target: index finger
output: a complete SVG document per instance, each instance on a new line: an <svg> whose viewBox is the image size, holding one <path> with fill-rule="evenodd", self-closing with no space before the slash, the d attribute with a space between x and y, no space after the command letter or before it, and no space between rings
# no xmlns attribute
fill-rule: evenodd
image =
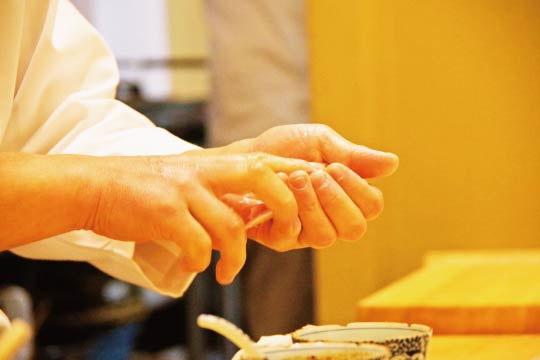
<svg viewBox="0 0 540 360"><path fill-rule="evenodd" d="M253 192L253 188L263 189L260 184L262 176L267 177L271 172L275 175L280 172L289 173L299 170L305 171L309 174L317 170L325 169L323 165L299 159L281 157L263 153L251 153L245 154L229 155L225 157L209 158L203 159L207 161L212 175L208 179L214 192L219 195L231 193L235 193L239 194ZM266 202L262 197L258 198Z"/></svg>

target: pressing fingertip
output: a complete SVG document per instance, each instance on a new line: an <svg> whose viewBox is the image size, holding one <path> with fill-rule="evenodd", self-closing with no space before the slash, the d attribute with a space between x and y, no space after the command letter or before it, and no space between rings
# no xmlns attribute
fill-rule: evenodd
<svg viewBox="0 0 540 360"><path fill-rule="evenodd" d="M299 190L304 189L308 182L308 174L304 171L296 171L291 174L289 178L289 183L292 188Z"/></svg>
<svg viewBox="0 0 540 360"><path fill-rule="evenodd" d="M316 171L310 175L311 181L314 187L319 188L324 186L327 182L328 177L329 175L324 171Z"/></svg>
<svg viewBox="0 0 540 360"><path fill-rule="evenodd" d="M230 281L228 281L228 278L227 274L225 274L223 262L220 259L216 265L216 279L220 285L226 285L230 283Z"/></svg>
<svg viewBox="0 0 540 360"><path fill-rule="evenodd" d="M339 163L333 163L329 165L328 165L326 169L327 171L334 179L338 180L345 176L345 172L344 165L343 165Z"/></svg>
<svg viewBox="0 0 540 360"><path fill-rule="evenodd" d="M218 282L222 285L228 285L232 283L240 270L240 268L235 268L232 266L228 266L224 260L220 259L216 266L216 278Z"/></svg>

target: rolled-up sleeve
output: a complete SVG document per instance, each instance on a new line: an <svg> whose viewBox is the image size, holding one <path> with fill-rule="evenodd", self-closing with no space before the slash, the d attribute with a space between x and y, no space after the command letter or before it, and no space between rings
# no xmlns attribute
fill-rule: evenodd
<svg viewBox="0 0 540 360"><path fill-rule="evenodd" d="M112 54L96 31L67 0L51 0L46 2L47 14L38 29L33 18L44 5L32 5L40 2L27 1L26 5L20 58L12 108L1 142L1 150L48 154L82 154L102 156L113 155L154 155L177 154L196 147L155 126L145 117L114 98L118 79L118 70ZM14 249L14 253L30 258L86 261L114 277L172 296L181 296L195 275L181 271L181 251L172 244L147 243L143 244L109 239L87 231L75 231Z"/></svg>

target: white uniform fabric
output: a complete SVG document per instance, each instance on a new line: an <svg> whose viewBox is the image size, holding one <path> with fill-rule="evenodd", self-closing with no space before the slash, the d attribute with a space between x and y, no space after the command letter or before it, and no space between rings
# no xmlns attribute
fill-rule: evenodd
<svg viewBox="0 0 540 360"><path fill-rule="evenodd" d="M147 118L114 99L118 78L118 71L113 56L98 34L67 0L1 0L0 5L0 43L3 49L0 61L0 151L22 152L46 154L133 155L169 154L179 153L196 147L155 126ZM30 258L86 261L114 277L172 296L181 296L195 275L180 271L181 251L173 246L161 246L155 243L140 244L112 240L87 231L75 231L17 248L14 253Z"/></svg>

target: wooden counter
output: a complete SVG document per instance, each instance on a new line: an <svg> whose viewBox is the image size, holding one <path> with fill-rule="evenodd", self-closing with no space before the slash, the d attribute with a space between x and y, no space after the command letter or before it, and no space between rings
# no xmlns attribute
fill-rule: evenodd
<svg viewBox="0 0 540 360"><path fill-rule="evenodd" d="M426 324L432 326L435 334L540 334L540 250L525 250L523 251L459 252L431 254L427 257L425 267L360 301L357 308L358 321L391 321Z"/></svg>
<svg viewBox="0 0 540 360"><path fill-rule="evenodd" d="M460 359L475 360L540 360L540 335L516 336L500 335L502 336L435 336L431 341L428 351L427 360L456 360Z"/></svg>

